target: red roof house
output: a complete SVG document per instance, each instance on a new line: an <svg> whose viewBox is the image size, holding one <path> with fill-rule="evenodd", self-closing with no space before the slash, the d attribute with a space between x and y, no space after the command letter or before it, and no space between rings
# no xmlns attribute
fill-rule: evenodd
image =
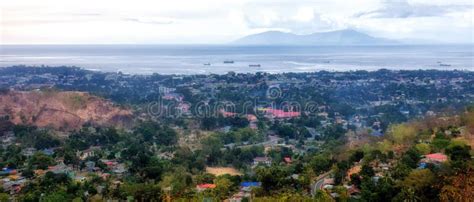
<svg viewBox="0 0 474 202"><path fill-rule="evenodd" d="M284 162L288 164L291 164L292 162L292 161L291 157L284 157Z"/></svg>
<svg viewBox="0 0 474 202"><path fill-rule="evenodd" d="M425 155L425 160L432 162L444 162L448 160L448 158L445 154L439 153L435 153L431 154Z"/></svg>
<svg viewBox="0 0 474 202"><path fill-rule="evenodd" d="M206 190L207 189L212 189L216 187L216 185L214 184L198 184L196 187L196 188L199 192L202 191Z"/></svg>

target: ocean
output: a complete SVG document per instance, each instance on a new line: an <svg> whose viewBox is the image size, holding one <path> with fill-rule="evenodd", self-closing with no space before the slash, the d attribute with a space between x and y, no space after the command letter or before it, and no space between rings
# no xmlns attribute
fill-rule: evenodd
<svg viewBox="0 0 474 202"><path fill-rule="evenodd" d="M304 46L235 46L213 45L0 45L0 67L17 65L46 66L75 66L97 71L118 72L137 74L150 74L154 73L165 74L222 74L232 71L241 73L268 72L272 73L295 72L308 72L324 70L331 71L365 70L390 69L404 70L425 69L454 70L452 69L474 71L474 45L428 45L410 46L406 45L388 46L324 46L320 47ZM224 61L232 61L225 64Z"/></svg>

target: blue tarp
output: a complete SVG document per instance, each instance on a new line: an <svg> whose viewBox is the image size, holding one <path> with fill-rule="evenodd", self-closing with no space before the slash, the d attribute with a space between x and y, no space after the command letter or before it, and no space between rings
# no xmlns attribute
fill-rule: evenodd
<svg viewBox="0 0 474 202"><path fill-rule="evenodd" d="M423 162L420 163L418 168L421 169L425 169L427 166L427 164Z"/></svg>
<svg viewBox="0 0 474 202"><path fill-rule="evenodd" d="M54 150L52 149L44 149L42 152L46 155L50 156L54 154Z"/></svg>
<svg viewBox="0 0 474 202"><path fill-rule="evenodd" d="M240 185L240 186L245 187L259 187L261 183L259 182L242 182Z"/></svg>
<svg viewBox="0 0 474 202"><path fill-rule="evenodd" d="M13 171L14 169L7 168L3 168L2 171L9 173Z"/></svg>

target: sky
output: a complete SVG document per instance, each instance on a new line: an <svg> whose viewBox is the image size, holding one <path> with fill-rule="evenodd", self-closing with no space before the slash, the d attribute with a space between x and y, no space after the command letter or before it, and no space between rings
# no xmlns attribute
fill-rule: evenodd
<svg viewBox="0 0 474 202"><path fill-rule="evenodd" d="M0 0L0 44L212 44L227 43L247 35L268 31L281 31L302 34L330 31L351 28L378 37L417 42L474 43L474 0L132 0Z"/></svg>

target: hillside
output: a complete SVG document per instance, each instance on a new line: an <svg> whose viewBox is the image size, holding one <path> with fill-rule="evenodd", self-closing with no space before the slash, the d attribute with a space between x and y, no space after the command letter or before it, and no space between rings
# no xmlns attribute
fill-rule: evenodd
<svg viewBox="0 0 474 202"><path fill-rule="evenodd" d="M44 91L25 92L21 91L13 91L4 93L0 95L0 117L7 117L13 124L26 124L41 127L50 127L57 130L70 130L79 129L83 124L88 123L95 125L110 126L117 126L122 127L130 125L132 118L132 112L128 109L123 109L116 106L111 102L84 92L66 92Z"/></svg>
<svg viewBox="0 0 474 202"><path fill-rule="evenodd" d="M271 31L247 36L237 40L233 42L233 44L242 45L380 45L397 44L396 41L380 38L373 37L364 33L359 32L351 29L344 30L340 30L328 32L323 32L315 33L307 35L298 35L290 33L281 32L277 31Z"/></svg>

